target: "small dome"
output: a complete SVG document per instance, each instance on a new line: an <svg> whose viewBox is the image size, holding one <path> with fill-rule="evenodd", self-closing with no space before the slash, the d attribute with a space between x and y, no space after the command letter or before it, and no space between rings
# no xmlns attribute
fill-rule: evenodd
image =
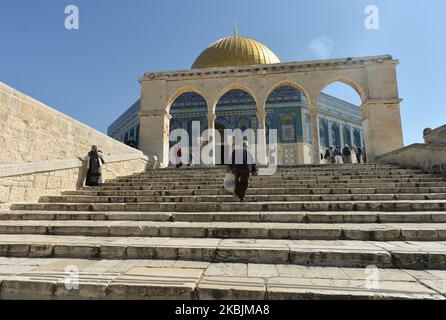
<svg viewBox="0 0 446 320"><path fill-rule="evenodd" d="M265 45L256 40L250 38L238 36L237 31L235 31L233 37L228 37L218 40L201 53L195 61L192 67L193 69L197 69L217 67L223 67L238 66L271 64L280 63L279 59L272 50Z"/></svg>

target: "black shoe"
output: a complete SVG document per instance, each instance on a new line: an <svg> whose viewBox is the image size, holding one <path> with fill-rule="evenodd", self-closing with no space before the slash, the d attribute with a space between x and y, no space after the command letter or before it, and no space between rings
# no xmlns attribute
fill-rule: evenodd
<svg viewBox="0 0 446 320"><path fill-rule="evenodd" d="M244 203L245 201L245 200L242 196L240 199L240 203Z"/></svg>

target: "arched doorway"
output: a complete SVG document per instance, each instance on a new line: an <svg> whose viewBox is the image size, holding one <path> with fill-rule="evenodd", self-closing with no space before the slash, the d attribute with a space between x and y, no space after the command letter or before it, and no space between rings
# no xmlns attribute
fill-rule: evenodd
<svg viewBox="0 0 446 320"><path fill-rule="evenodd" d="M318 118L320 127L323 122L325 127L323 131L329 131L328 139L320 136L320 152L324 153L327 148L331 146L334 147L339 146L341 150L346 146L351 149L352 156L358 149L364 146L364 130L362 122L362 117L360 107L362 103L361 98L357 91L350 85L340 81L336 81L325 87L320 94L318 100L319 113ZM356 157L353 155L351 161L356 162Z"/></svg>
<svg viewBox="0 0 446 320"><path fill-rule="evenodd" d="M203 146L202 135L204 131L208 128L208 110L206 101L200 94L193 92L186 92L177 97L172 104L170 108L170 113L171 117L169 134L176 129L182 129L186 131L189 139L187 142L188 146L188 150L187 150L189 161L193 161L196 165L201 164L201 160L200 153ZM169 141L169 150L179 142L175 140L173 141Z"/></svg>
<svg viewBox="0 0 446 320"><path fill-rule="evenodd" d="M257 106L255 100L247 91L240 89L230 89L217 101L215 113L216 113L215 128L220 134L220 144L216 138L215 151L216 149L215 161L216 165L226 164L230 163L231 151L233 148L233 140L230 134L226 138L223 131L227 129L233 130L240 129L243 133L247 133L246 129L252 129L255 133L258 127L257 114ZM252 144L256 143L254 134Z"/></svg>
<svg viewBox="0 0 446 320"><path fill-rule="evenodd" d="M285 84L276 87L269 95L266 102L266 115L265 126L267 131L266 140L268 146L270 144L269 129L275 129L277 138L278 164L293 165L297 164L310 163L311 158L305 159L304 155L307 154L306 149L311 150L311 126L309 129L309 134L305 135L306 127L304 121L307 112L307 101L304 94L294 86Z"/></svg>

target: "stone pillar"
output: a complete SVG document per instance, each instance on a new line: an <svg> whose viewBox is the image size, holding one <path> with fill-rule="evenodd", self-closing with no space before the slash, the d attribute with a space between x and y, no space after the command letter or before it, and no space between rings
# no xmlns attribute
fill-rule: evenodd
<svg viewBox="0 0 446 320"><path fill-rule="evenodd" d="M368 99L361 107L363 125L364 131L365 145L368 161L373 161L376 157L400 148L404 147L403 139L403 135L400 114L400 99Z"/></svg>
<svg viewBox="0 0 446 320"><path fill-rule="evenodd" d="M259 131L257 133L257 139L256 158L256 162L261 165L267 165L268 163L268 154L266 138L266 113L264 107L262 110L257 112L258 126Z"/></svg>
<svg viewBox="0 0 446 320"><path fill-rule="evenodd" d="M318 116L319 110L317 107L313 107L310 105L309 113L310 115L311 120L312 138L312 160L313 164L320 164L320 154L318 124Z"/></svg>
<svg viewBox="0 0 446 320"><path fill-rule="evenodd" d="M170 123L171 115L163 110L161 111L141 112L139 113L140 119L140 129L142 134L140 136L140 149L146 154L152 154L157 157L161 167L167 167L169 164L169 141Z"/></svg>
<svg viewBox="0 0 446 320"><path fill-rule="evenodd" d="M208 116L208 143L211 144L212 153L211 160L211 165L215 165L215 157L216 153L215 146L215 126L216 114L214 113L209 113Z"/></svg>

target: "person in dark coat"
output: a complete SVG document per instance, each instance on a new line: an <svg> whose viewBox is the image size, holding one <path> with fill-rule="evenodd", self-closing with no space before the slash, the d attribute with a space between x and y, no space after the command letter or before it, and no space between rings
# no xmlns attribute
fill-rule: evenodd
<svg viewBox="0 0 446 320"><path fill-rule="evenodd" d="M362 151L361 147L357 147L356 151L356 155L357 163L361 163L362 161L361 162L362 158Z"/></svg>
<svg viewBox="0 0 446 320"><path fill-rule="evenodd" d="M182 159L182 151L180 147L176 150L176 153L177 161L176 168L179 168L183 166Z"/></svg>
<svg viewBox="0 0 446 320"><path fill-rule="evenodd" d="M351 158L351 151L350 147L346 144L345 143L343 150L342 148L342 152L343 162L348 164L351 163L352 163Z"/></svg>
<svg viewBox="0 0 446 320"><path fill-rule="evenodd" d="M85 181L86 186L100 186L102 183L102 167L105 162L102 155L100 150L98 150L97 146L93 145L90 152L88 154L85 159L87 161L87 165L88 171L87 169L86 183Z"/></svg>
<svg viewBox="0 0 446 320"><path fill-rule="evenodd" d="M243 144L243 148L240 148L233 151L231 164L227 167L227 172L232 172L235 177L235 188L234 192L236 196L240 199L240 203L245 201L245 196L249 181L249 174L257 175L257 168L254 159L252 155L247 148L247 144L245 141Z"/></svg>

